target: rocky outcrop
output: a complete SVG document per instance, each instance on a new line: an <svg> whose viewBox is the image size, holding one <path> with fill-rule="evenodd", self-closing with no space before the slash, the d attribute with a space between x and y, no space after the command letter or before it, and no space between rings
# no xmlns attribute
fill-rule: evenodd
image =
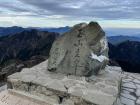
<svg viewBox="0 0 140 105"><path fill-rule="evenodd" d="M35 30L26 31L28 30L12 35L0 37L0 81L3 80L5 80L7 76L13 74L11 73L20 72L23 67L31 67L47 59L51 48L52 44L54 41L59 35L58 33L41 31Z"/></svg>
<svg viewBox="0 0 140 105"><path fill-rule="evenodd" d="M35 30L30 30L32 31L24 31L11 36L10 35L8 36L0 37L0 65L7 63L10 60L19 60L23 61L28 60L32 57L37 55L48 56L51 48L52 44L54 41L59 35L58 33L48 32L43 32Z"/></svg>
<svg viewBox="0 0 140 105"><path fill-rule="evenodd" d="M88 24L84 23L79 24L74 26L70 31L66 33L55 41L51 49L50 54L48 66L48 70L53 72L57 72L66 74L70 74L84 76L89 76L94 74L98 74L101 69L104 69L107 63L108 59L108 47L104 31L102 29L99 25L99 24L95 22L92 22Z"/></svg>
<svg viewBox="0 0 140 105"><path fill-rule="evenodd" d="M7 77L8 76L16 72L20 72L23 67L25 67L25 65L23 64L19 64L13 63L9 65L8 66L1 69L0 72L0 82L5 81Z"/></svg>

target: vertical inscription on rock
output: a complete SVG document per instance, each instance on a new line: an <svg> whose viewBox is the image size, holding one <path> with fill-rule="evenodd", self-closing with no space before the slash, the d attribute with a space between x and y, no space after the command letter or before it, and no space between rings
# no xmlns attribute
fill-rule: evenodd
<svg viewBox="0 0 140 105"><path fill-rule="evenodd" d="M68 32L63 35L55 41L51 49L48 64L48 69L49 71L61 73L68 74L83 76L89 76L95 74L96 74L105 67L108 60L108 46L104 47L103 43L101 42L105 42L107 43L104 32L103 31L99 24L95 22L90 22L89 24L83 23L76 25Z"/></svg>

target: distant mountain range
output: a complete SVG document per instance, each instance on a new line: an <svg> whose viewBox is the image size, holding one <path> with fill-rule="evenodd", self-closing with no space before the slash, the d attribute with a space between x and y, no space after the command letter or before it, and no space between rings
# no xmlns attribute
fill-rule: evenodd
<svg viewBox="0 0 140 105"><path fill-rule="evenodd" d="M14 27L0 27L0 36L13 35L17 33L19 33L25 30L24 28L16 26L12 26Z"/></svg>
<svg viewBox="0 0 140 105"><path fill-rule="evenodd" d="M64 27L52 28L46 28L30 27L26 28L15 26L11 27L0 27L0 36L13 35L17 33L19 33L25 30L28 31L34 29L39 30L37 31L42 31L55 32L61 34L62 34L70 30L70 27L68 26ZM140 34L133 34L130 36L126 34L120 35L116 35L116 33L112 33L116 30L114 29L110 29L110 32L109 29L104 30L106 31L108 32L106 32L108 36L108 40L111 44L115 45L128 40L131 41L140 41ZM122 31L122 29L117 29L118 31L120 30ZM139 30L134 29L137 31ZM123 33L124 33L124 32L120 32Z"/></svg>
<svg viewBox="0 0 140 105"><path fill-rule="evenodd" d="M126 41L136 41L140 42L140 37L132 36L126 36L120 35L122 36L112 36L108 37L108 40L111 44L116 45Z"/></svg>
<svg viewBox="0 0 140 105"><path fill-rule="evenodd" d="M107 36L119 36L121 35L126 36L136 36L136 37L140 36L140 28L104 28L104 32L105 31Z"/></svg>
<svg viewBox="0 0 140 105"><path fill-rule="evenodd" d="M43 31L54 32L62 34L70 30L70 27L68 26L64 27L60 27L56 28L35 28L41 31Z"/></svg>
<svg viewBox="0 0 140 105"><path fill-rule="evenodd" d="M12 27L0 27L0 36L13 35L17 33L19 33L23 31L28 31L34 29L38 30L39 31L43 31L54 32L62 34L63 33L69 30L71 28L67 26L66 27L52 28L44 28L32 27L26 28L15 26Z"/></svg>

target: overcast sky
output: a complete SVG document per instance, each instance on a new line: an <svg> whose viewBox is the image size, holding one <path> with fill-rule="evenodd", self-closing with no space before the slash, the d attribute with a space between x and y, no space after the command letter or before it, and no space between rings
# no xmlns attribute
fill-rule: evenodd
<svg viewBox="0 0 140 105"><path fill-rule="evenodd" d="M113 27L126 28L140 28L140 0L0 0L0 26L13 26L18 25L16 26L30 27L28 26L37 27L54 27L67 26L71 26L77 23L81 22L98 21L102 26L106 28L110 27L115 28Z"/></svg>

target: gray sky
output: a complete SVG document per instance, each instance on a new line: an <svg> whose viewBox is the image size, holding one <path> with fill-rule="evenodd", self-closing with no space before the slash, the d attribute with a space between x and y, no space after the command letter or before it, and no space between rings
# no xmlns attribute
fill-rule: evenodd
<svg viewBox="0 0 140 105"><path fill-rule="evenodd" d="M109 28L107 27L116 28L140 28L140 0L0 0L0 26L11 26L16 25L26 27L32 26L35 27L52 27L67 26L67 25L71 26L77 23L82 22L97 21L103 26L101 27Z"/></svg>

